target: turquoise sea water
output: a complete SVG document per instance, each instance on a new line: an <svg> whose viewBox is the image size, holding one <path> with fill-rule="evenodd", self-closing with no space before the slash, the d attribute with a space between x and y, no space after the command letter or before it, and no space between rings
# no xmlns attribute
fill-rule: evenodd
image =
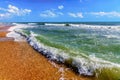
<svg viewBox="0 0 120 80"><path fill-rule="evenodd" d="M52 57L50 56L51 59L55 59L64 63L66 63L78 68L78 72L81 74L91 76L95 75L99 80L119 80L120 78L120 23L107 23L103 22L105 23L75 23L77 24L69 23L69 26L68 23L60 23L62 24L54 23L17 23L17 25L25 26L29 26L26 28L22 28L22 31L17 30L15 31L23 34L26 35L27 38L31 38L27 40L31 42L33 38L33 43L29 43L32 45L36 46L36 49L41 49L42 46L43 52L47 51L48 52L47 55L52 55Z"/></svg>

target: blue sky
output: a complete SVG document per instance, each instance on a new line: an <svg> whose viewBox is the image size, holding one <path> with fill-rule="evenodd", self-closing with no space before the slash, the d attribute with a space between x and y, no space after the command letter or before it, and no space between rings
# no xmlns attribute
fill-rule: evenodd
<svg viewBox="0 0 120 80"><path fill-rule="evenodd" d="M0 0L0 21L3 22L73 22L79 22L96 21L120 21L120 0Z"/></svg>

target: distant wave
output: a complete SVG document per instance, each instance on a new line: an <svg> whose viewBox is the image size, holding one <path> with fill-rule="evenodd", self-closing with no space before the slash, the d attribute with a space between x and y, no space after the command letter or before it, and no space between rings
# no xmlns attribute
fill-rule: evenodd
<svg viewBox="0 0 120 80"><path fill-rule="evenodd" d="M65 24L55 24L49 23L45 23L46 26L65 26Z"/></svg>

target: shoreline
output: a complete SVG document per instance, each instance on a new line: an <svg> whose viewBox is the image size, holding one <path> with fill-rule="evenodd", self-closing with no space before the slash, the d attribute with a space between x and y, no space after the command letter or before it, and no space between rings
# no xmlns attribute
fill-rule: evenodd
<svg viewBox="0 0 120 80"><path fill-rule="evenodd" d="M7 30L2 30L4 31L0 32L0 35L2 34L2 37L0 36L0 39L4 38L4 40L2 41L0 41L0 58L1 62L0 63L0 79L13 80L21 79L24 80L61 80L65 79L70 80L94 80L89 78L88 77L84 77L76 74L70 69L61 64L57 64L53 62L50 61L42 55L34 50L26 41L24 42L15 42L13 38L9 38L12 40L10 40L5 36L8 32L7 33L3 32Z"/></svg>

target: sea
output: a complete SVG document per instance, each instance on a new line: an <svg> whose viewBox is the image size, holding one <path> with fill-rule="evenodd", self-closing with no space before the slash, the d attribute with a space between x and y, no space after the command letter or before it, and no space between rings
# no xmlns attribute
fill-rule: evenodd
<svg viewBox="0 0 120 80"><path fill-rule="evenodd" d="M23 22L19 23L15 22L17 23L8 23L14 26L10 28L10 31L13 31L6 35L10 37L15 37L16 42L17 41L21 41L21 39L17 39L21 37L22 35L22 40L24 36L26 40L36 51L37 51L44 55L47 58L54 61L59 62L66 65L74 70L81 75L88 76L95 76L97 80L120 80L120 22ZM19 37L18 35L19 33Z"/></svg>

